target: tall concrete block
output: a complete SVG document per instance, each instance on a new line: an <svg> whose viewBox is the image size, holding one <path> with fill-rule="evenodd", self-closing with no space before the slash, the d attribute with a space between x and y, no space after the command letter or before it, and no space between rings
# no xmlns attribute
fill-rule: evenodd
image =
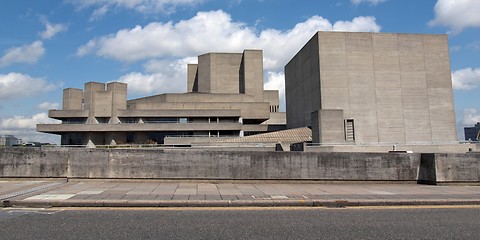
<svg viewBox="0 0 480 240"><path fill-rule="evenodd" d="M83 106L83 89L67 88L63 90L63 94L62 109L65 110L82 110Z"/></svg>
<svg viewBox="0 0 480 240"><path fill-rule="evenodd" d="M107 92L111 94L111 108L110 119L109 123L116 124L120 123L120 120L118 118L118 111L121 110L126 110L127 108L126 104L127 102L127 84L118 82L111 82L107 84Z"/></svg>
<svg viewBox="0 0 480 240"><path fill-rule="evenodd" d="M93 98L94 102L90 105L91 107L91 111L93 111L93 116L97 118L98 117L107 118L109 119L112 115L112 103L113 101L111 92L107 92L103 91L104 92L96 92L93 94ZM101 122L104 123L106 122Z"/></svg>
<svg viewBox="0 0 480 240"><path fill-rule="evenodd" d="M287 124L289 128L296 127L309 126L312 111L330 109L341 109L345 119L351 119L355 126L355 142L363 144L392 143L431 143L437 141L451 141L456 139L449 57L447 35L431 35L384 33L357 33L317 32L285 67L287 106ZM320 77L318 87L312 84L319 71ZM320 64L312 64L318 57ZM319 96L321 101L313 101Z"/></svg>
<svg viewBox="0 0 480 240"><path fill-rule="evenodd" d="M198 64L187 64L187 92L198 92Z"/></svg>
<svg viewBox="0 0 480 240"><path fill-rule="evenodd" d="M89 117L93 116L94 108L93 103L94 105L94 96L95 92L104 92L105 90L105 84L101 83L93 82L87 82L89 83L85 83L84 90L84 108L85 110L89 110Z"/></svg>
<svg viewBox="0 0 480 240"><path fill-rule="evenodd" d="M263 54L261 50L244 50L240 70L242 76L240 78L240 93L243 93L254 96L255 101L263 101Z"/></svg>
<svg viewBox="0 0 480 240"><path fill-rule="evenodd" d="M209 93L211 90L211 58L214 57L210 54L205 54L198 56L198 86L198 92L205 93Z"/></svg>

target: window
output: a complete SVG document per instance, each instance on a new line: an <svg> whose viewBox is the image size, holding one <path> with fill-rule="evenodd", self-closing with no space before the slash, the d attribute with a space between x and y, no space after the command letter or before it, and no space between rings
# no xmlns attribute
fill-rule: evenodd
<svg viewBox="0 0 480 240"><path fill-rule="evenodd" d="M348 141L355 141L354 121L353 119L352 119L346 119L345 124L345 140Z"/></svg>

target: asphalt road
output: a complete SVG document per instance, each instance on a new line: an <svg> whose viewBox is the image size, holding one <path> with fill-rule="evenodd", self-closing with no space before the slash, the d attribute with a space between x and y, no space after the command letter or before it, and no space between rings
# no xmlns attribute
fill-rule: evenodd
<svg viewBox="0 0 480 240"><path fill-rule="evenodd" d="M252 209L248 208L228 209L89 209L0 209L0 239L148 239L478 239L480 235L480 207L470 207L468 208L406 208L356 209L286 208L278 209L266 208Z"/></svg>

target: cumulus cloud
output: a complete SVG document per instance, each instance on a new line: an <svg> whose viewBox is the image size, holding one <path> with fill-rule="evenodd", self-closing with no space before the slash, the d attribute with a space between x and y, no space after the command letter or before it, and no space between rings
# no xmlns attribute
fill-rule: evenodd
<svg viewBox="0 0 480 240"><path fill-rule="evenodd" d="M41 20L44 25L45 25L45 29L44 31L39 33L40 37L43 39L50 39L54 37L55 35L68 29L67 25L63 24L53 24L47 21L46 18L42 18Z"/></svg>
<svg viewBox="0 0 480 240"><path fill-rule="evenodd" d="M16 130L17 129L34 129L36 128L36 124L41 124L60 123L60 121L49 118L47 113L40 113L36 114L31 117L20 116L16 116L9 118L3 118L1 121L0 126L4 129Z"/></svg>
<svg viewBox="0 0 480 240"><path fill-rule="evenodd" d="M444 26L448 27L453 34L458 34L464 29L470 27L480 27L480 14L478 14L480 11L480 1L476 0L438 0L434 8L435 18L429 22L429 26Z"/></svg>
<svg viewBox="0 0 480 240"><path fill-rule="evenodd" d="M282 107L282 109L280 110L285 111L282 106L285 106L285 76L284 72L267 72L267 79L265 84L264 85L264 89L267 90L278 90L279 92L280 99L279 100Z"/></svg>
<svg viewBox="0 0 480 240"><path fill-rule="evenodd" d="M128 93L132 95L137 95L154 94L167 92L171 93L176 92L186 92L186 67L188 63L197 63L197 58L191 57L184 58L175 60L161 60L157 59L151 60L144 65L145 73L137 72L132 72L124 75L115 81L123 82L128 84Z"/></svg>
<svg viewBox="0 0 480 240"><path fill-rule="evenodd" d="M180 58L194 56L208 52L240 52L244 49L264 49L264 65L267 70L279 70L308 40L317 31L353 31L376 32L381 30L374 17L358 17L350 21L340 21L333 24L328 20L319 16L314 16L288 30L266 29L258 33L254 27L247 26L245 23L233 21L230 15L218 9L218 11L200 12L193 18L176 23L170 22L165 23L153 22L143 27L139 26L129 29L123 29L114 34L91 40L86 44L77 49L77 55L82 56L93 53L99 56L127 62L163 57L173 57Z"/></svg>
<svg viewBox="0 0 480 240"><path fill-rule="evenodd" d="M169 14L175 12L178 7L185 6L192 6L203 3L206 0L68 0L66 1L76 6L80 9L95 8L90 20L96 20L100 18L108 12L109 10L114 8L119 9L133 10L142 13L164 13Z"/></svg>
<svg viewBox="0 0 480 240"><path fill-rule="evenodd" d="M36 124L53 124L60 123L60 121L49 118L46 113L38 113L30 117L22 116L18 116L8 117L0 119L0 134L5 134L14 135L18 138L20 138L25 142L31 141L40 142L59 143L59 137L55 135L49 134L38 133L35 131L36 127Z"/></svg>
<svg viewBox="0 0 480 240"><path fill-rule="evenodd" d="M241 52L245 49L262 49L264 56L264 67L266 75L265 88L280 90L281 102L284 102L283 67L317 31L349 31L378 32L381 28L376 22L376 18L369 16L361 16L348 21L340 21L333 23L320 16L313 16L289 29L285 30L269 29L257 31L254 26L249 26L242 22L233 21L230 15L219 9L218 11L200 12L190 19L175 22L153 22L144 26L138 26L128 29L123 29L115 33L94 39L77 49L77 55L81 57L90 54L125 62L148 61L144 66L144 72L130 72L115 80L129 84L129 94L145 94L169 92L184 92L186 88L186 63L196 63L196 56L209 52Z"/></svg>
<svg viewBox="0 0 480 240"><path fill-rule="evenodd" d="M37 108L43 110L58 109L60 105L59 103L47 102L43 102L38 105L37 104Z"/></svg>
<svg viewBox="0 0 480 240"><path fill-rule="evenodd" d="M467 68L459 70L453 72L452 75L452 87L457 90L471 90L476 88L480 86L480 68L472 69L474 68Z"/></svg>
<svg viewBox="0 0 480 240"><path fill-rule="evenodd" d="M385 2L387 0L351 0L351 1L353 4L358 5L362 3L368 3L372 5L377 5L377 4Z"/></svg>
<svg viewBox="0 0 480 240"><path fill-rule="evenodd" d="M47 92L55 89L59 86L48 82L42 78L35 78L25 74L17 73L12 72L5 75L0 74L0 100L4 100L29 96L33 96L43 92Z"/></svg>
<svg viewBox="0 0 480 240"><path fill-rule="evenodd" d="M35 63L44 55L45 51L42 41L35 41L33 43L19 47L11 48L6 50L4 55L0 59L0 67L9 65L13 63L28 63L30 64Z"/></svg>
<svg viewBox="0 0 480 240"><path fill-rule="evenodd" d="M480 122L480 111L474 108L465 108L463 112L463 120L462 122L464 126L472 126L476 124L478 122Z"/></svg>
<svg viewBox="0 0 480 240"><path fill-rule="evenodd" d="M109 10L107 6L105 5L97 9L95 9L90 18L90 21L93 21L101 19Z"/></svg>

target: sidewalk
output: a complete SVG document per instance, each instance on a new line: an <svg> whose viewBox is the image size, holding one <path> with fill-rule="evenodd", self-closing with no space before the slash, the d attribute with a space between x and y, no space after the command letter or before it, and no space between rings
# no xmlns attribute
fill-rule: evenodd
<svg viewBox="0 0 480 240"><path fill-rule="evenodd" d="M234 181L219 183L214 183L202 181L159 181L85 180L71 180L67 182L61 179L45 181L13 180L0 180L0 195L3 206L54 207L217 207L240 206L319 206L332 207L355 206L389 206L412 205L480 205L480 186L452 185L440 186L394 183L383 184L367 183L298 183L264 182L260 181L243 183Z"/></svg>

